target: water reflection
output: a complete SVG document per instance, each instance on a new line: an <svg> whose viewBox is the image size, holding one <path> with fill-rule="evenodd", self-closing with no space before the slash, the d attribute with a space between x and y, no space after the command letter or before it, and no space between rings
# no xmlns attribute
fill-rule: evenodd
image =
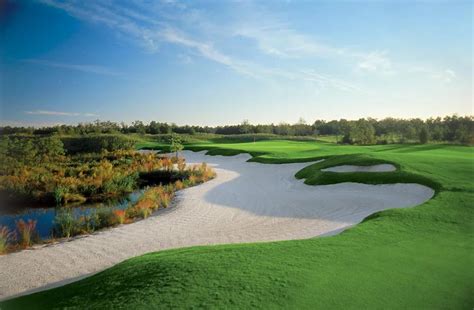
<svg viewBox="0 0 474 310"><path fill-rule="evenodd" d="M136 202L144 190L138 190L123 197L116 199L111 199L104 202L85 203L77 205L72 205L65 207L43 207L39 208L35 207L23 207L12 210L3 209L0 218L0 226L6 226L11 230L16 230L16 222L22 219L26 221L30 219L38 221L36 226L40 239L46 239L51 237L55 216L62 208L68 208L75 217L89 215L101 208L106 208L114 210L122 210L127 208L130 203Z"/></svg>

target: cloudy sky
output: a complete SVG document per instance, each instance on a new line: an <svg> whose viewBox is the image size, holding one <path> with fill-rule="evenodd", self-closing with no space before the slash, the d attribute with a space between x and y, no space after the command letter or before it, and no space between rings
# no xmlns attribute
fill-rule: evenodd
<svg viewBox="0 0 474 310"><path fill-rule="evenodd" d="M36 125L85 122L97 119L130 122L136 119L207 125L238 123L245 119L253 123L294 122L301 117L311 122L315 119L374 117L426 117L450 114L472 114L473 63L472 38L472 1L225 1L134 0L126 1L61 1L57 0L17 1L8 0L0 3L0 113L2 124Z"/></svg>

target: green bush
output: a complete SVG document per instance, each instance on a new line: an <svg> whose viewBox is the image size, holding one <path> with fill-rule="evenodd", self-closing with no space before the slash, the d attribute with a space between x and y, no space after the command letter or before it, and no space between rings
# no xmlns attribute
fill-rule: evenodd
<svg viewBox="0 0 474 310"><path fill-rule="evenodd" d="M99 153L103 151L129 150L133 149L136 141L133 139L131 137L119 134L111 134L107 135L87 135L81 136L65 137L61 138L65 149L68 154L85 153Z"/></svg>
<svg viewBox="0 0 474 310"><path fill-rule="evenodd" d="M53 194L56 205L61 205L63 201L64 197L68 192L68 188L63 186L57 186L54 190Z"/></svg>
<svg viewBox="0 0 474 310"><path fill-rule="evenodd" d="M100 224L100 220L99 216L96 211L91 213L91 214L83 216L81 220L81 230L85 232L89 233L93 232L101 227Z"/></svg>
<svg viewBox="0 0 474 310"><path fill-rule="evenodd" d="M106 194L112 193L114 194L124 192L130 192L134 190L136 186L139 176L138 172L133 174L122 176L124 175L119 175L115 176L110 180L104 183L103 188L103 193Z"/></svg>
<svg viewBox="0 0 474 310"><path fill-rule="evenodd" d="M78 221L74 217L72 211L68 208L60 208L58 212L54 219L53 235L57 237L63 237L68 238L75 235L78 231Z"/></svg>
<svg viewBox="0 0 474 310"><path fill-rule="evenodd" d="M117 224L116 217L112 209L108 208L101 208L96 212L98 219L99 225L98 223L98 228L102 228L112 226L116 224Z"/></svg>

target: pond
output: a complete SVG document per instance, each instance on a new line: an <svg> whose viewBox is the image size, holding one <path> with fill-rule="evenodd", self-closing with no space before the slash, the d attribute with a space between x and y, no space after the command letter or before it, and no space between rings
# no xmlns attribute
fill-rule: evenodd
<svg viewBox="0 0 474 310"><path fill-rule="evenodd" d="M122 197L101 202L93 202L61 207L46 207L24 206L20 208L11 209L7 209L6 206L0 206L0 226L7 226L11 232L16 229L16 222L22 219L26 222L30 219L37 221L36 228L40 238L42 240L51 238L54 224L54 219L57 213L66 208L70 209L74 216L81 217L79 216L88 215L100 209L105 208L116 210L122 210L127 208L129 204L137 201L143 192L143 188L128 194Z"/></svg>

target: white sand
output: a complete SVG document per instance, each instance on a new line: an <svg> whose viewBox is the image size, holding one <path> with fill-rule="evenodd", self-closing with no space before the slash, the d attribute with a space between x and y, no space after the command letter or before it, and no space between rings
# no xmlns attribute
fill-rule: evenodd
<svg viewBox="0 0 474 310"><path fill-rule="evenodd" d="M212 156L185 151L184 155L189 163L209 162L216 169L217 177L207 183L178 192L176 205L145 220L107 230L71 241L0 256L0 299L67 283L102 270L126 259L152 251L198 245L298 239L337 233L359 222L372 213L389 208L399 208L418 205L430 199L434 193L433 189L417 184L368 185L354 183L320 186L309 186L294 178L294 174L309 163L273 165L246 162L251 156L242 154L234 157Z"/></svg>
<svg viewBox="0 0 474 310"><path fill-rule="evenodd" d="M377 165L366 166L344 165L336 166L328 168L322 169L320 170L322 171L335 172L339 173L352 172L388 172L395 171L396 167L390 164L379 164Z"/></svg>

